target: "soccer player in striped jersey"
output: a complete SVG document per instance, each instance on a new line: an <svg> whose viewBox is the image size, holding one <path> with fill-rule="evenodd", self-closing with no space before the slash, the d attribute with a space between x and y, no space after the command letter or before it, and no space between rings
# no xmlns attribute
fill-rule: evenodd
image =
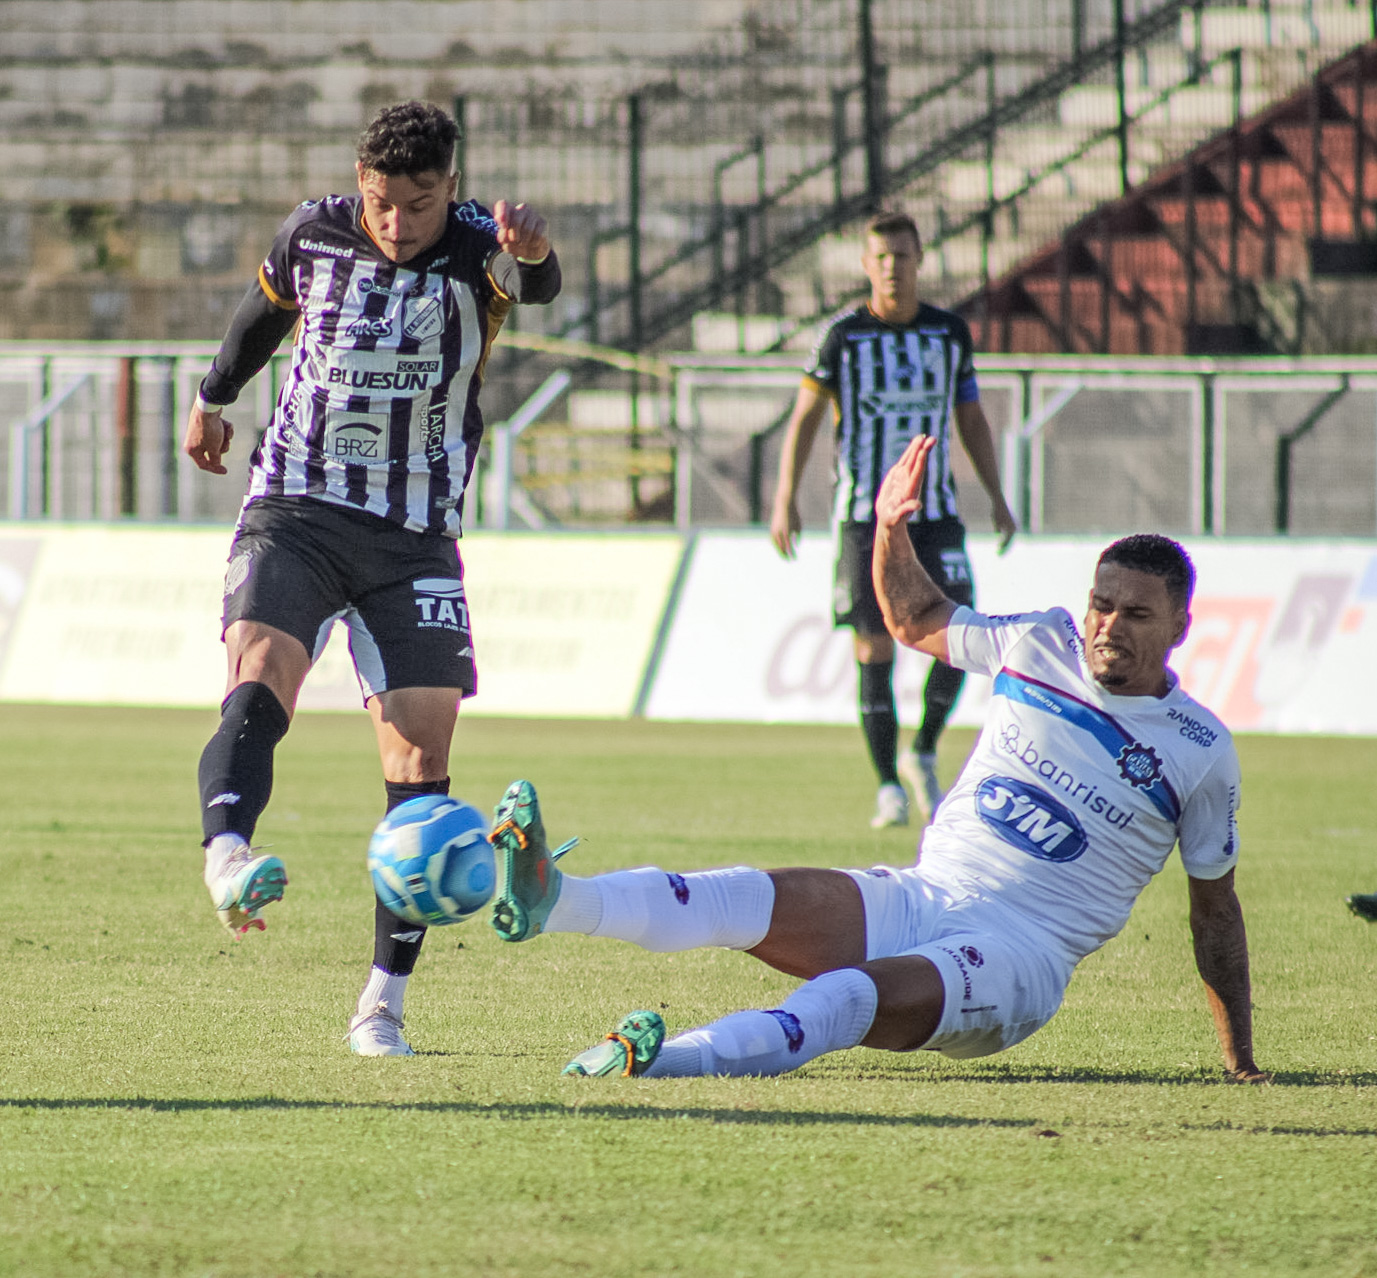
<svg viewBox="0 0 1377 1278"><path fill-rule="evenodd" d="M821 334L799 390L782 445L770 535L781 554L791 559L801 524L796 494L815 439L829 407L837 422L834 519L837 535L834 624L852 627L858 671L860 720L879 782L873 828L908 824L908 800L899 777L907 780L926 820L943 797L937 775L936 744L961 689L964 673L942 662L934 663L925 685L922 721L912 748L898 753L898 724L892 684L894 650L871 585L870 564L875 532L874 503L882 478L915 436L935 438L921 501L908 524L908 533L927 572L957 603L973 604L973 586L950 457L951 419L992 504L994 526L1006 548L1017 526L1002 493L991 430L979 400L969 330L961 317L920 301L918 279L923 250L915 223L904 213L879 214L867 224L862 266L872 288L867 302L837 314Z"/></svg>
<svg viewBox="0 0 1377 1278"><path fill-rule="evenodd" d="M448 758L460 698L473 693L477 679L458 549L465 489L484 429L477 398L491 344L513 303L549 303L560 290L560 270L542 217L524 205L455 203L454 123L439 107L412 101L382 110L359 138L356 193L304 203L283 223L223 342L189 416L183 450L205 471L221 475L234 430L223 412L294 328L292 360L267 430L252 454L248 492L231 547L224 591L223 633L230 668L221 724L199 761L206 885L221 921L237 936L264 925L259 911L281 898L288 879L280 859L250 849L254 828L270 797L274 748L287 731L301 686L337 620L345 622L364 700L375 726L389 809L411 797L449 791ZM411 1055L402 1031L403 995L425 933L376 903L373 965L348 1034L352 1050L364 1055Z"/></svg>

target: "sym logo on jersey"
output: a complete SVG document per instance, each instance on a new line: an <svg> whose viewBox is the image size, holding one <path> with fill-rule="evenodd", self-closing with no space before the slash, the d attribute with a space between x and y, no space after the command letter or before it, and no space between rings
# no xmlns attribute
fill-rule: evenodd
<svg viewBox="0 0 1377 1278"><path fill-rule="evenodd" d="M1088 837L1074 814L1056 799L1040 788L1013 778L996 776L983 779L976 791L976 810L981 819L1003 840L1028 855L1040 860L1059 863L1069 862L1082 856L1088 845Z"/></svg>
<svg viewBox="0 0 1377 1278"><path fill-rule="evenodd" d="M456 579L442 578L417 579L412 585L419 613L418 628L439 628L460 632L468 632L468 613L462 582Z"/></svg>

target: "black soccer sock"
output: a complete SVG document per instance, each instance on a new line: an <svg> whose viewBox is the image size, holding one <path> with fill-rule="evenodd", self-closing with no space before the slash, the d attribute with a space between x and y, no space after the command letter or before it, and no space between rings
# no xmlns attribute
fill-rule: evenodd
<svg viewBox="0 0 1377 1278"><path fill-rule="evenodd" d="M373 966L394 975L403 976L410 975L417 962L426 931L425 927L401 918L378 901L375 905L375 938ZM407 800L424 795L449 793L450 779L446 778L438 781L409 783L385 781L388 813Z"/></svg>
<svg viewBox="0 0 1377 1278"><path fill-rule="evenodd" d="M273 776L273 750L287 732L291 720L275 693L264 683L246 681L232 690L222 703L220 727L202 752L198 768L205 844L222 833L235 833L250 842L258 819L270 798Z"/></svg>
<svg viewBox="0 0 1377 1278"><path fill-rule="evenodd" d="M892 661L859 664L859 705L861 725L880 784L898 784L896 761L898 726L892 687L893 665Z"/></svg>
<svg viewBox="0 0 1377 1278"><path fill-rule="evenodd" d="M935 660L924 688L924 717L915 739L915 751L920 754L932 754L936 752L937 741L958 698L965 679L964 671Z"/></svg>

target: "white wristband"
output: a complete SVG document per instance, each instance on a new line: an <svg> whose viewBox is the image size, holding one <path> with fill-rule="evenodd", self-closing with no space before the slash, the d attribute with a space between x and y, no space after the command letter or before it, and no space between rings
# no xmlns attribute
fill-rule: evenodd
<svg viewBox="0 0 1377 1278"><path fill-rule="evenodd" d="M549 253L538 259L533 259L522 257L516 257L516 261L521 264L534 266L542 264L548 259Z"/></svg>
<svg viewBox="0 0 1377 1278"><path fill-rule="evenodd" d="M212 403L206 400L198 390L195 402L195 408L200 412L207 414L216 414L222 412L224 405Z"/></svg>

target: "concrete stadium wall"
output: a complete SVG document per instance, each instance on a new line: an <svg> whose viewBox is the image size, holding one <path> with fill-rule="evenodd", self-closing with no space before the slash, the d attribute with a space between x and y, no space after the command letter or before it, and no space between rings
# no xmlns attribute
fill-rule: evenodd
<svg viewBox="0 0 1377 1278"><path fill-rule="evenodd" d="M831 542L825 534L804 535L796 561L780 561L762 531L667 534L473 534L462 541L481 682L465 713L541 717L622 717L739 722L854 723L854 674L848 635L829 626ZM220 588L229 528L176 529L124 525L46 525L0 523L0 701L214 707L222 695L223 657L218 645ZM1173 663L1188 690L1237 731L1377 735L1377 541L1188 540L1200 574L1192 630ZM1021 538L1000 558L990 538L972 537L970 547L982 609L999 613L1061 605L1079 619L1102 538ZM342 635L336 635L305 686L302 709L348 709L361 703ZM915 714L927 659L904 652L895 677L903 718ZM956 724L979 725L988 699L988 681L971 677L956 710Z"/></svg>

